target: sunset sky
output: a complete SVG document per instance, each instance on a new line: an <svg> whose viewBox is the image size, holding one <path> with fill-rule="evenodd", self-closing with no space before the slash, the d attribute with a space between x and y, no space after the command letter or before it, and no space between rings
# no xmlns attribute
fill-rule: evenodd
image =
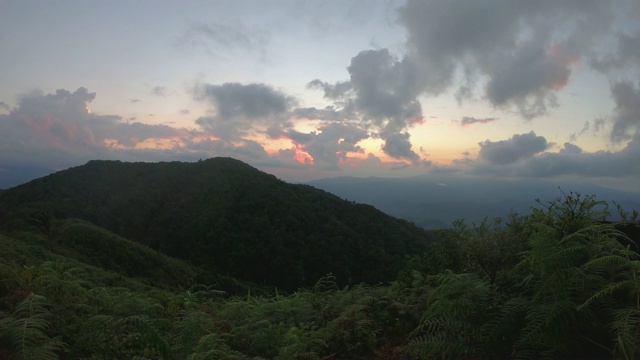
<svg viewBox="0 0 640 360"><path fill-rule="evenodd" d="M0 189L95 159L117 159L125 161L190 161L219 156L234 157L291 182L338 176L404 177L423 174L513 178L578 179L623 189L640 191L640 1L514 1L510 0L448 1L385 1L381 0L339 1L279 1L1 0L0 5Z"/></svg>

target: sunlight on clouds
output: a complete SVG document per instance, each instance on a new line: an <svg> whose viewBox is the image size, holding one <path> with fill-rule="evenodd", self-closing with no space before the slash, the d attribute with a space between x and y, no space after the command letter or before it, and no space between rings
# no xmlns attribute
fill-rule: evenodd
<svg viewBox="0 0 640 360"><path fill-rule="evenodd" d="M185 146L183 141L179 138L175 137L176 138L148 138L141 141L135 138L130 140L135 143L134 147L119 143L117 139L109 138L103 140L103 144L111 149L124 150L169 150Z"/></svg>
<svg viewBox="0 0 640 360"><path fill-rule="evenodd" d="M294 160L301 164L308 165L315 165L314 159L313 158L309 153L304 150L303 146L297 144L294 148L295 152L294 156Z"/></svg>

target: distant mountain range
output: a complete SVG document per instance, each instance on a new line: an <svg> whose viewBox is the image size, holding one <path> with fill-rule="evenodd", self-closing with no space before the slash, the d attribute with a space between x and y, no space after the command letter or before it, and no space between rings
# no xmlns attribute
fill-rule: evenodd
<svg viewBox="0 0 640 360"><path fill-rule="evenodd" d="M370 204L391 215L411 221L418 225L429 229L448 228L453 220L463 218L468 222L478 223L485 218L504 217L512 210L521 214L529 213L531 206L537 206L536 199L540 199L543 203L572 192L576 192L585 195L596 195L597 199L609 202L612 218L616 218L617 212L613 202L621 205L625 210L640 209L640 194L611 189L591 184L551 181L531 179L525 180L505 180L451 177L440 177L418 176L403 179L370 177L366 178L344 177L330 178L308 182L313 186L330 192L347 200Z"/></svg>

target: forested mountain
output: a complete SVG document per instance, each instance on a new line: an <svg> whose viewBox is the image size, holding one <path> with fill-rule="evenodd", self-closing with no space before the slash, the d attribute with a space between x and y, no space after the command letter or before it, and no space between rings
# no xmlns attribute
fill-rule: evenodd
<svg viewBox="0 0 640 360"><path fill-rule="evenodd" d="M400 269L404 255L423 253L430 239L430 234L405 221L390 217L370 206L353 203L307 185L291 185L231 158L216 158L194 163L126 163L118 161L92 161L84 165L59 172L0 193L0 214L4 230L21 227L25 214L37 218L44 230L55 235L55 223L70 218L79 218L169 255L186 260L195 265L221 274L255 282L290 289L312 284L319 278L333 272L339 283L360 282L373 283L392 280Z"/></svg>
<svg viewBox="0 0 640 360"><path fill-rule="evenodd" d="M554 200L539 202L529 213L473 224L455 220L451 228L434 232L435 238L425 249L426 233L402 221L390 218L370 207L350 203L308 186L288 185L232 159L214 159L197 163L130 164L115 162L93 162L0 193L0 359L305 359L606 358L640 358L640 227L638 211L616 209L621 221L609 223L611 209L601 200L569 191ZM330 274L296 284L295 292L235 280L216 271L254 275L244 269L262 256L269 262L259 265L293 282L285 271L301 271L309 277L318 269L343 272L338 276L354 276L352 285ZM395 267L399 270L384 284L366 284L354 275L383 277ZM238 247L223 254L216 252L224 234ZM193 259L190 263L159 253L147 245ZM415 254L393 263L411 248ZM262 276L253 280L268 283Z"/></svg>
<svg viewBox="0 0 640 360"><path fill-rule="evenodd" d="M623 224L602 223L607 216L605 207L593 197L569 193L566 197L538 205L530 214L471 226L457 220L451 229L440 231L427 251L410 257L394 282L384 285L355 284L341 287L332 276L321 277L311 286L287 295L272 288L267 292L249 284L238 284L244 291L229 294L217 286L201 282L202 269L163 255L82 220L70 219L48 223L44 212L24 213L22 219L14 212L11 229L2 229L0 244L0 358L5 359L334 359L441 359L474 358L534 359L545 358L617 358L634 359L640 357L640 298L637 212L623 213ZM625 227L631 238L616 230Z"/></svg>

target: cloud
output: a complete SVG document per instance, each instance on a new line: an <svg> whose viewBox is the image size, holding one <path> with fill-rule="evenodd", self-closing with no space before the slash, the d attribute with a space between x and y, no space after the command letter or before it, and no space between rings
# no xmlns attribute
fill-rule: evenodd
<svg viewBox="0 0 640 360"><path fill-rule="evenodd" d="M162 97L166 97L166 88L162 86L155 86L150 92L151 95Z"/></svg>
<svg viewBox="0 0 640 360"><path fill-rule="evenodd" d="M398 60L391 55L387 49L362 51L352 59L348 68L352 88L356 95L354 100L356 108L364 117L364 121L369 120L376 126L382 128L382 132L395 133L405 129L417 119L422 119L422 110L421 105L417 98L419 90L415 75L416 69L407 59Z"/></svg>
<svg viewBox="0 0 640 360"><path fill-rule="evenodd" d="M463 77L461 85L457 93L458 100L470 96L478 85L477 79L486 79L485 96L495 107L504 108L515 107L526 120L547 113L549 108L557 105L556 92L566 85L575 66L609 28L613 19L611 7L608 3L593 1L574 1L534 3L500 0L467 2L462 0L444 1L409 0L399 11L399 21L408 31L408 56L418 71L417 75L425 93L435 95L442 93L450 88Z"/></svg>
<svg viewBox="0 0 640 360"><path fill-rule="evenodd" d="M590 122L586 120L583 126L583 127L579 133L573 133L570 135L570 139L571 141L575 141L579 136L581 136L587 132L590 128Z"/></svg>
<svg viewBox="0 0 640 360"><path fill-rule="evenodd" d="M260 144L255 141L250 140L246 140L233 144L223 141L212 139L207 139L202 141L192 142L185 147L190 151L204 154L204 157L209 157L215 154L215 156L232 157L258 163L265 161L269 158L268 154Z"/></svg>
<svg viewBox="0 0 640 360"><path fill-rule="evenodd" d="M26 163L46 163L71 165L81 161L98 158L113 158L118 149L135 148L144 145L148 141L174 141L196 135L189 130L173 128L165 125L148 125L137 122L127 123L117 116L97 115L89 112L87 104L94 100L96 95L82 87L73 92L61 89L52 94L45 95L35 92L21 96L17 105L8 115L1 115L0 130L4 134L11 134L0 145L2 149L1 162L19 161ZM145 145L151 146L152 142Z"/></svg>
<svg viewBox="0 0 640 360"><path fill-rule="evenodd" d="M0 109L3 109L8 111L10 110L10 106L6 103L2 101L0 101Z"/></svg>
<svg viewBox="0 0 640 360"><path fill-rule="evenodd" d="M370 137L370 133L356 122L326 120L315 130L307 133L293 130L293 119L297 118L294 98L262 84L224 84L220 85L201 85L193 95L212 105L212 116L196 119L203 129L178 128L168 125L152 125L124 120L119 116L90 113L87 106L97 95L82 87L73 92L62 89L50 94L35 92L21 96L16 107L7 114L0 114L0 133L7 135L0 144L0 169L34 168L42 173L78 165L93 159L117 159L125 161L190 161L217 156L229 156L276 172L280 169L313 169L321 171L337 171L361 163L371 167L376 166L375 156L364 163L357 159L365 154L359 142ZM291 140L292 147L267 152L256 134ZM397 144L393 151L399 156L412 157L405 146L408 140L407 135L404 142L390 138L389 144ZM324 112L307 109L298 111L298 115ZM16 185L19 181L11 183L1 182L2 187ZM324 113L328 116L333 110L328 107ZM380 167L388 168L388 162Z"/></svg>
<svg viewBox="0 0 640 360"><path fill-rule="evenodd" d="M630 139L633 134L639 133L640 127L640 88L638 88L628 81L613 83L611 87L611 93L616 105L613 118L613 127L609 136L613 142L619 142Z"/></svg>
<svg viewBox="0 0 640 360"><path fill-rule="evenodd" d="M385 153L395 158L400 159L404 159L408 160L412 162L416 162L420 160L420 158L418 154L411 150L410 135L407 131L403 133L394 133L386 136L386 140L382 148Z"/></svg>
<svg viewBox="0 0 640 360"><path fill-rule="evenodd" d="M334 109L358 126L373 132L386 142L381 149L390 156L407 160L416 161L420 159L419 155L412 151L407 130L412 126L424 121L421 104L417 98L420 92L420 86L416 76L416 68L407 58L399 59L390 54L387 49L362 51L351 59L351 64L347 69L350 76L349 81L342 81L330 84L317 79L310 82L309 87L323 89L325 98L334 101Z"/></svg>
<svg viewBox="0 0 640 360"><path fill-rule="evenodd" d="M386 48L362 51L352 58L348 67L349 79L329 83L318 78L309 82L308 87L322 90L326 99L331 101L332 111L319 111L313 108L298 111L298 116L313 116L320 120L337 120L356 124L385 142L382 148L387 155L401 159L420 159L419 155L413 151L407 132L411 127L424 122L422 105L418 99L422 96L438 96L452 89L458 103L479 93L480 99L487 101L495 108L511 111L515 109L522 118L529 120L546 114L559 105L558 92L565 88L580 65L595 49L599 49L607 38L616 15L611 4L598 1L575 1L532 3L500 0L463 1L409 0L398 9L398 23L407 30L406 54L400 57L394 56ZM461 126L496 121L492 118L479 119L468 117L462 120ZM635 49L628 40L624 49Z"/></svg>
<svg viewBox="0 0 640 360"><path fill-rule="evenodd" d="M592 130L596 133L604 130L605 125L605 121L606 122L604 118L598 118L593 121L594 125L594 130Z"/></svg>
<svg viewBox="0 0 640 360"><path fill-rule="evenodd" d="M519 134L513 135L511 139L494 142L488 140L479 143L480 147L478 158L494 165L505 165L514 163L518 161L532 157L537 154L542 152L551 146L543 136L537 136L533 131L525 134Z"/></svg>
<svg viewBox="0 0 640 360"><path fill-rule="evenodd" d="M567 142L563 144L565 145L564 146L559 152L559 153L564 154L579 154L583 152L583 150L578 146L574 144Z"/></svg>
<svg viewBox="0 0 640 360"><path fill-rule="evenodd" d="M291 155L299 163L312 165L321 170L340 170L349 153L362 153L363 149L356 144L374 135L386 141L382 149L392 157L418 163L420 156L411 150L410 135L405 131L421 114L420 106L414 95L406 94L408 81L397 83L399 64L387 51L362 53L354 58L350 71L353 75L349 86L324 84L318 81L312 82L311 86L329 88L333 100L341 98L347 106L341 108L337 102L322 109L314 108L295 108L297 100L264 84L248 84L228 83L220 85L200 85L194 91L195 97L211 104L216 115L197 118L196 123L221 141L236 141L257 134L266 134L273 139L290 139L294 145ZM293 129L297 120L319 120L327 122L313 131L303 133ZM377 86L377 90L372 91L368 86ZM371 65L375 67L374 72L368 72ZM375 78L381 73L384 78Z"/></svg>
<svg viewBox="0 0 640 360"><path fill-rule="evenodd" d="M327 120L331 121L342 120L346 120L350 117L343 111L339 110L334 106L327 106L322 109L318 109L314 107L302 108L298 108L293 110L293 116L298 118L302 118L312 120Z"/></svg>
<svg viewBox="0 0 640 360"><path fill-rule="evenodd" d="M364 149L356 144L362 140L368 138L367 132L360 128L352 125L334 122L329 124L321 126L318 130L307 134L291 130L284 135L300 146L300 149L310 156L317 168L323 170L340 170L340 163L346 161L349 152L364 153Z"/></svg>
<svg viewBox="0 0 640 360"><path fill-rule="evenodd" d="M604 151L599 151L591 153L585 153L578 148L569 144L565 144L565 148L558 153L545 153L531 159L517 172L522 176L539 176L549 177L565 175L571 175L601 177L614 176L614 177L635 176L640 175L640 137L636 136L625 148L618 152Z"/></svg>
<svg viewBox="0 0 640 360"><path fill-rule="evenodd" d="M464 126L469 126L473 124L484 124L496 121L499 118L481 118L467 117L463 117L463 118L460 123L461 126L466 127Z"/></svg>
<svg viewBox="0 0 640 360"><path fill-rule="evenodd" d="M619 151L606 151L586 152L576 145L567 142L559 152L546 152L540 151L543 141L539 140L540 144L530 146L531 149L521 156L517 160L500 158L489 161L480 154L476 162L467 158L455 162L456 167L463 173L475 175L488 175L496 177L517 177L521 178L538 177L553 177L570 176L593 177L635 177L640 175L640 135L635 135L625 148ZM503 156L507 151L505 145ZM514 135L511 141L518 136ZM528 146L521 146L522 149Z"/></svg>
<svg viewBox="0 0 640 360"><path fill-rule="evenodd" d="M617 51L614 53L610 53L600 57L593 55L590 59L590 65L597 70L604 72L629 67L640 68L640 30L637 33L630 35L623 33L619 33L617 36Z"/></svg>
<svg viewBox="0 0 640 360"><path fill-rule="evenodd" d="M17 165L41 168L58 169L81 164L92 159L118 159L128 161L156 161L179 160L187 161L216 156L229 156L258 164L269 164L269 166L292 166L281 159L275 159L269 156L261 145L253 140L245 139L233 143L216 139L202 131L177 128L166 125L152 125L135 122L130 123L115 115L97 115L88 111L87 104L94 100L97 95L82 87L73 92L61 89L52 94L30 93L21 96L16 107L11 110L9 114L0 114L0 133L7 135L0 144L0 168L13 168ZM290 158L289 163L295 162Z"/></svg>
<svg viewBox="0 0 640 360"><path fill-rule="evenodd" d="M294 99L264 84L252 84L244 85L237 83L226 83L222 85L213 85L205 84L196 90L197 97L208 101L215 105L219 116L226 118L242 117L251 118L262 118L282 114L289 110L290 106L295 103Z"/></svg>
<svg viewBox="0 0 640 360"><path fill-rule="evenodd" d="M324 90L324 97L330 99L334 100L338 100L346 98L349 94L352 88L352 84L348 81L343 81L332 84L322 81L318 79L314 79L308 83L307 88L318 88Z"/></svg>
<svg viewBox="0 0 640 360"><path fill-rule="evenodd" d="M252 132L256 127L289 126L288 114L296 103L295 99L264 84L251 84L245 85L237 83L227 83L220 85L202 84L193 89L196 99L206 101L213 106L216 112L215 116L202 117L196 120L196 123L216 136L230 140L239 138Z"/></svg>
<svg viewBox="0 0 640 360"><path fill-rule="evenodd" d="M242 51L244 56L248 52L257 53L261 59L266 59L266 47L270 40L270 32L265 29L253 26L248 26L241 21L235 20L236 21L222 22L198 23L192 24L177 42L177 45L182 46L186 45L198 48L202 48L208 55L218 57L227 56L234 51Z"/></svg>

